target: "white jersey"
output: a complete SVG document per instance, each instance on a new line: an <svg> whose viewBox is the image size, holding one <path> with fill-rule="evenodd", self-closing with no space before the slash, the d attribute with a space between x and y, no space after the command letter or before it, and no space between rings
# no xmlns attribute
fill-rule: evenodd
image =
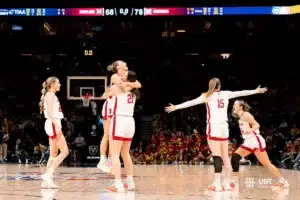
<svg viewBox="0 0 300 200"><path fill-rule="evenodd" d="M127 93L120 93L115 96L113 96L113 101L112 99L113 107L112 105L113 110L113 114L117 116L125 116L132 117L134 113L134 110L136 99L135 95L130 92L125 92Z"/></svg>
<svg viewBox="0 0 300 200"><path fill-rule="evenodd" d="M52 108L53 110L52 109L53 117L56 119L63 119L64 117L60 103L57 97L54 93L50 92L47 92L44 98L44 115L47 120L49 118L49 114L47 113L49 113L48 106L46 102L47 98L54 98L54 100ZM54 96L54 97L52 96L53 94Z"/></svg>
<svg viewBox="0 0 300 200"><path fill-rule="evenodd" d="M113 113L113 107L112 107L113 105L114 97L108 97L104 103L103 105L102 112L102 116L106 121L107 117L112 117Z"/></svg>
<svg viewBox="0 0 300 200"><path fill-rule="evenodd" d="M252 95L257 93L257 91L255 90L245 90L241 91L234 91L236 92L228 91L217 91L213 93L210 97L209 96L206 103L207 115L207 123L213 123L211 124L220 123L227 123L228 119L228 113L227 115L228 109L229 99L236 98L236 97ZM181 109L193 106L200 104L205 103L204 97L201 94L201 96L193 100L182 103L183 104L176 105L176 109Z"/></svg>
<svg viewBox="0 0 300 200"><path fill-rule="evenodd" d="M254 131L252 132L254 133L249 133L245 134L245 131L250 129L251 128L251 124L247 122L240 120L239 121L239 127L243 138L246 139L254 136L258 134L259 134L259 129L257 129Z"/></svg>

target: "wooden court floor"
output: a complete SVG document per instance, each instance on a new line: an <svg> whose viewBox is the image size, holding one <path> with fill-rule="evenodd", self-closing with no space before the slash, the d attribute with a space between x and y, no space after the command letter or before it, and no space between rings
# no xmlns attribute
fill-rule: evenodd
<svg viewBox="0 0 300 200"><path fill-rule="evenodd" d="M137 189L136 192L129 192L125 194L117 194L105 192L103 189L111 185L113 178L109 175L102 173L97 168L68 168L60 167L55 175L55 182L60 186L60 190L40 189L41 184L40 175L44 170L44 167L29 165L2 164L0 167L0 200L31 200L35 199L52 200L149 200L204 200L208 199L219 200L227 200L231 199L242 200L246 199L249 200L274 200L281 199L296 200L300 199L300 171L282 170L283 176L287 178L290 184L289 190L270 187L271 176L265 169L259 166L241 166L241 173L238 187L228 192L216 192L206 191L207 186L213 181L213 167L200 165L195 166L179 165L136 165L134 178Z"/></svg>

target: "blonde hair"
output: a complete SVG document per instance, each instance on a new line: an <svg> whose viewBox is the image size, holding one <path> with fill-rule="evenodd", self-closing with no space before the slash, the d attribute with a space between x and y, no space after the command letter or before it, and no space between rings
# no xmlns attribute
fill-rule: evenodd
<svg viewBox="0 0 300 200"><path fill-rule="evenodd" d="M112 63L113 64L108 65L107 70L113 72L113 73L117 73L118 71L118 67L121 61L116 61Z"/></svg>
<svg viewBox="0 0 300 200"><path fill-rule="evenodd" d="M59 79L56 77L51 77L47 78L47 80L43 82L42 87L41 93L42 95L41 94L39 105L40 109L40 113L42 114L44 109L44 98L46 94L50 88L52 84L56 82Z"/></svg>
<svg viewBox="0 0 300 200"><path fill-rule="evenodd" d="M243 111L248 112L251 108L247 102L243 100L236 100L238 101L240 106L242 107Z"/></svg>
<svg viewBox="0 0 300 200"><path fill-rule="evenodd" d="M208 91L202 94L203 98L204 96L204 100L207 104L208 99L215 91L215 90L220 88L221 87L221 83L219 79L218 78L214 78L210 80L208 86Z"/></svg>
<svg viewBox="0 0 300 200"><path fill-rule="evenodd" d="M118 60L112 63L112 64L107 66L107 70L112 72L114 73L118 73L118 72L121 67L120 65L123 64L127 67L127 66L126 62L125 62L121 60Z"/></svg>

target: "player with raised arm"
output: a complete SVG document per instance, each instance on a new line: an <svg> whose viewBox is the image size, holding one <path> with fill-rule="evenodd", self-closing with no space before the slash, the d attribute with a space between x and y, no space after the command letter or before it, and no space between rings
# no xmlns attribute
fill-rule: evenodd
<svg viewBox="0 0 300 200"><path fill-rule="evenodd" d="M108 160L106 156L109 139L108 134L111 118L113 114L112 101L112 96L108 96L105 92L103 96L106 100L103 105L102 111L103 123L104 134L102 140L101 138L100 147L100 160L97 166L97 167L103 171L108 173L111 171L110 168L111 164L110 166L111 161L109 157ZM122 78L124 75L128 70L127 64L123 61L114 61L111 65L110 64L107 68L108 71L112 71L114 73L111 77L111 81L110 86L115 85L117 85L123 83ZM137 81L133 82L135 83L126 83L126 85L130 86L133 88L140 88L141 84ZM109 148L109 152L108 154L110 158L110 146Z"/></svg>
<svg viewBox="0 0 300 200"><path fill-rule="evenodd" d="M46 172L40 177L44 180L42 184L42 188L59 188L53 181L53 174L55 170L68 155L69 151L64 135L62 133L62 128L61 121L64 117L59 100L55 94L56 92L60 91L61 85L57 77L49 77L42 85L43 88L41 92L42 94L39 105L40 105L40 112L43 113L46 119L45 124L45 131L49 138L50 154L49 161L48 159ZM60 150L60 153L57 157L58 150Z"/></svg>
<svg viewBox="0 0 300 200"><path fill-rule="evenodd" d="M107 188L107 191L114 192L125 192L125 189L130 190L135 190L135 186L133 180L133 164L131 159L130 152L131 141L134 135L135 131L135 122L133 117L135 104L136 100L139 96L139 92L138 89L134 89L127 84L125 82L124 84L112 86L110 90L108 95L113 97L114 101L113 105L114 111L114 115L112 119L109 130L110 144L112 147L112 172L115 178L115 182L112 187ZM127 82L134 82L137 80L136 73L132 71L128 71L123 79ZM121 174L120 153L124 162L125 170L127 177L123 185L121 178Z"/></svg>
<svg viewBox="0 0 300 200"><path fill-rule="evenodd" d="M228 118L227 114L228 110L229 99L236 98L236 97L252 95L266 92L268 88L260 88L260 85L256 90L230 91L221 91L221 83L218 78L214 78L209 81L208 91L204 93L199 97L193 100L185 102L176 106L171 104L165 108L166 112L172 112L176 110L190 107L204 103L206 104L207 116L207 130L206 132L207 136L208 144L213 156L215 172L215 179L213 183L209 188L209 190L222 191L223 189L230 190L231 174L232 170L228 152L228 141L229 135L228 122ZM225 179L221 183L222 163L224 164Z"/></svg>
<svg viewBox="0 0 300 200"><path fill-rule="evenodd" d="M252 153L254 153L257 158L261 164L271 172L278 180L278 181L275 185L283 187L288 189L289 185L288 182L282 177L280 172L270 161L267 152L265 151L266 143L264 138L260 135L259 130L260 126L253 116L249 111L250 107L245 101L241 100L236 100L233 106L233 112L239 116L239 125L244 142L233 154L231 158L231 163L232 165L234 182L238 184L238 179L239 165L240 160L245 157Z"/></svg>

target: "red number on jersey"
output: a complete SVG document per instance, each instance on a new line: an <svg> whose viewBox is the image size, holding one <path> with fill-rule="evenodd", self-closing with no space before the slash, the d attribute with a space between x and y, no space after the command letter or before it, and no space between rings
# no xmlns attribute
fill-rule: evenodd
<svg viewBox="0 0 300 200"><path fill-rule="evenodd" d="M127 101L128 104L132 104L134 100L133 95L132 94L128 94L127 98L128 96Z"/></svg>
<svg viewBox="0 0 300 200"><path fill-rule="evenodd" d="M217 100L218 102L218 108L224 108L224 104L223 99L219 99Z"/></svg>
<svg viewBox="0 0 300 200"><path fill-rule="evenodd" d="M109 111L109 115L112 115L112 109L110 107Z"/></svg>

